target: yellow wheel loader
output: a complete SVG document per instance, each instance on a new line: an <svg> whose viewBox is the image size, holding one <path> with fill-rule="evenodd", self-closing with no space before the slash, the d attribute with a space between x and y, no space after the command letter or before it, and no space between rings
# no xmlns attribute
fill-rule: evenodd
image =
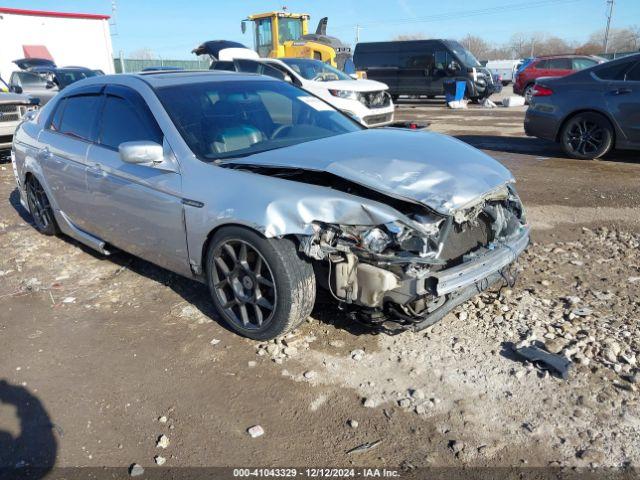
<svg viewBox="0 0 640 480"><path fill-rule="evenodd" d="M307 58L320 60L340 69L344 69L345 62L351 58L351 48L341 42L338 38L326 35L327 17L321 18L315 33L311 34L308 31L309 15L292 13L285 11L275 11L252 15L241 22L242 33L246 33L248 22L253 24L254 47L260 57L280 58L284 57Z"/></svg>

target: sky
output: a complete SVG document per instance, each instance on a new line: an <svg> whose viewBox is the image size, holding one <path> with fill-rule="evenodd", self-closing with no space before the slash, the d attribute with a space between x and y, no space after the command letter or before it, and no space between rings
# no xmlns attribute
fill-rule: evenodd
<svg viewBox="0 0 640 480"><path fill-rule="evenodd" d="M585 41L591 33L606 26L607 0L461 0L446 2L439 0L303 0L288 1L249 0L231 1L205 0L114 0L116 4L115 25L112 29L114 53L123 52L125 56L139 49L148 49L166 59L194 59L191 50L203 41L217 39L236 40L252 48L250 30L243 36L239 22L249 14L281 9L285 5L291 12L311 14L310 29L314 29L321 17L329 16L328 34L338 37L346 43L355 44L356 24L361 24L360 41L389 40L398 35L419 34L429 38L462 38L468 34L477 35L491 42L506 43L513 33L543 33L559 36L571 41ZM28 9L112 14L112 0L0 0L0 6ZM611 27L618 28L640 24L640 0L616 0Z"/></svg>

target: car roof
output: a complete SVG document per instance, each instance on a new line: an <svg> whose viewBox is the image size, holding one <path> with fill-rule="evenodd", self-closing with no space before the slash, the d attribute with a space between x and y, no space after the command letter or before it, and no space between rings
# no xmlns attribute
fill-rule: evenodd
<svg viewBox="0 0 640 480"><path fill-rule="evenodd" d="M116 74L90 77L76 82L65 88L65 92L72 94L74 90L91 85L96 85L129 84L131 80L137 80L145 83L152 88L159 88L176 85L180 85L210 81L217 82L247 80L262 80L279 81L271 77L251 73L209 70L195 70L193 71L183 70L181 71L157 71L143 72L128 74Z"/></svg>
<svg viewBox="0 0 640 480"><path fill-rule="evenodd" d="M571 54L556 54L552 55L543 55L535 57L534 60L548 59L561 58L588 58L592 59L597 58L593 55L589 55Z"/></svg>

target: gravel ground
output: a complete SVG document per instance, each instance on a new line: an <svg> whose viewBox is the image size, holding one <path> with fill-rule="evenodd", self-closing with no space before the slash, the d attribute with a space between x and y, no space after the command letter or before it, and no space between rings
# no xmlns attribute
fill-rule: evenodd
<svg viewBox="0 0 640 480"><path fill-rule="evenodd" d="M507 288L482 295L422 334L406 333L396 336L381 335L371 349L344 352L344 342L329 342L329 349L316 348L315 337L301 334L258 347L258 355L269 355L278 363L285 362L282 374L297 381L351 388L358 392L364 407L380 409L389 416L397 409L413 413L447 438L455 458L469 465L512 465L515 458L501 455L508 445L510 452L530 449L532 445L544 449L538 458L523 454L522 462L530 466L624 466L640 462L638 393L640 378L635 356L640 352L640 329L636 321L640 313L637 299L640 292L640 235L602 229L595 232L585 228L577 241L534 244L518 263L518 289ZM573 361L567 382L513 354L514 346L538 345ZM411 459L415 465L447 464L451 451L433 452L430 444ZM290 345L302 345L289 354Z"/></svg>

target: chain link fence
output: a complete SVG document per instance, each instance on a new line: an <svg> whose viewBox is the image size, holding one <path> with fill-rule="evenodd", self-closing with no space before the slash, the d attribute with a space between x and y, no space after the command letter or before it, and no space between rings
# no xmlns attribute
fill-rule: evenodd
<svg viewBox="0 0 640 480"><path fill-rule="evenodd" d="M138 59L114 58L115 73L130 73L139 72L146 68L161 67L174 67L186 70L205 70L209 69L209 60L181 60L159 59Z"/></svg>

